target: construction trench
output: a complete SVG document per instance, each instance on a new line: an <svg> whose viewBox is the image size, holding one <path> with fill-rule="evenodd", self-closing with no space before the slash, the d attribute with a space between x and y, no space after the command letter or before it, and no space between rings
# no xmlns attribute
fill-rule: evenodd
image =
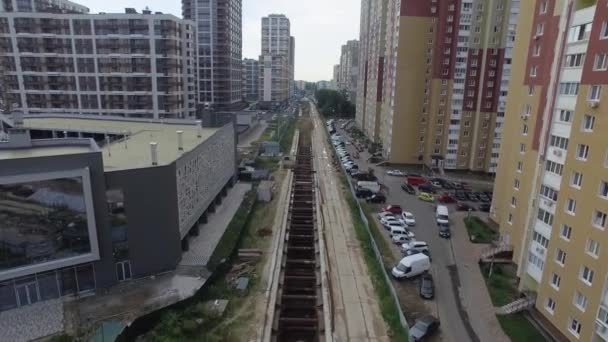
<svg viewBox="0 0 608 342"><path fill-rule="evenodd" d="M319 244L319 235L316 222L315 182L314 175L312 149L310 144L301 142L298 148L293 173L293 178L281 265L274 313L272 341L319 341L324 340L325 329L324 324L320 263Z"/></svg>

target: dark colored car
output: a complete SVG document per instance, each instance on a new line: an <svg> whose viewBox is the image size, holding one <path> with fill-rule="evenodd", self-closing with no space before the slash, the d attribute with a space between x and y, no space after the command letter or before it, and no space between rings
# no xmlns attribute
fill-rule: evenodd
<svg viewBox="0 0 608 342"><path fill-rule="evenodd" d="M456 206L457 211L468 211L469 209L473 211L475 211L475 208L468 204L467 203L459 202Z"/></svg>
<svg viewBox="0 0 608 342"><path fill-rule="evenodd" d="M401 186L402 190L403 190L409 194L415 195L416 194L416 190L410 185L406 183L403 183Z"/></svg>
<svg viewBox="0 0 608 342"><path fill-rule="evenodd" d="M382 209L383 212L389 212L391 213L400 215L402 212L402 208L399 206L401 205L390 205Z"/></svg>
<svg viewBox="0 0 608 342"><path fill-rule="evenodd" d="M433 299L434 295L434 286L433 279L431 275L427 273L426 273L424 274L423 274L420 280L419 289L419 293L422 298L427 299Z"/></svg>
<svg viewBox="0 0 608 342"><path fill-rule="evenodd" d="M492 202L491 201L491 199L486 195L482 193L478 195L479 198L481 202L486 203Z"/></svg>
<svg viewBox="0 0 608 342"><path fill-rule="evenodd" d="M483 212L489 212L491 207L491 204L489 203L483 203L478 206L479 210Z"/></svg>
<svg viewBox="0 0 608 342"><path fill-rule="evenodd" d="M467 199L467 198L464 192L460 191L456 191L454 195L455 198L459 201L466 201Z"/></svg>
<svg viewBox="0 0 608 342"><path fill-rule="evenodd" d="M492 192L487 191L483 193L490 198L491 201L493 198L493 192Z"/></svg>
<svg viewBox="0 0 608 342"><path fill-rule="evenodd" d="M443 204L451 203L455 203L457 202L456 199L449 194L447 193L445 193L441 195L436 199L441 203L445 203Z"/></svg>
<svg viewBox="0 0 608 342"><path fill-rule="evenodd" d="M421 184L418 186L418 190L421 192L425 192L433 194L436 193L436 188L430 184L428 183L424 183L426 184Z"/></svg>
<svg viewBox="0 0 608 342"><path fill-rule="evenodd" d="M386 201L386 197L384 194L378 193L368 198L367 197L367 202L371 203L375 203L384 204Z"/></svg>
<svg viewBox="0 0 608 342"><path fill-rule="evenodd" d="M466 192L466 196L468 200L474 202L478 202L479 200L478 196L474 193L470 192Z"/></svg>
<svg viewBox="0 0 608 342"><path fill-rule="evenodd" d="M446 181L446 182L443 183L443 188L447 190L451 190L454 189L454 184L451 182Z"/></svg>
<svg viewBox="0 0 608 342"><path fill-rule="evenodd" d="M424 337L430 336L432 334L437 330L440 324L439 320L433 316L429 315L420 318L416 320L414 325L409 329L410 341L417 342L422 341Z"/></svg>
<svg viewBox="0 0 608 342"><path fill-rule="evenodd" d="M372 191L366 188L359 188L358 190L357 188L355 195L359 198L365 198L373 196L374 194Z"/></svg>
<svg viewBox="0 0 608 342"><path fill-rule="evenodd" d="M352 178L357 180L360 181L376 181L377 179L376 177L366 172L363 172L359 171L359 172L351 174Z"/></svg>
<svg viewBox="0 0 608 342"><path fill-rule="evenodd" d="M438 224L438 232L440 237L448 239L451 238L451 232L448 224Z"/></svg>

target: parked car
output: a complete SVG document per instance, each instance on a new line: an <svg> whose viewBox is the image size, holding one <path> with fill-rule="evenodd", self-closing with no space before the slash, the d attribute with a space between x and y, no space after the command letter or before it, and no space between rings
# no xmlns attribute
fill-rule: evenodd
<svg viewBox="0 0 608 342"><path fill-rule="evenodd" d="M401 215L402 215L402 221L408 226L414 226L416 225L416 221L414 216L412 213L405 211L403 211Z"/></svg>
<svg viewBox="0 0 608 342"><path fill-rule="evenodd" d="M429 250L423 250L417 249L413 248L415 249L409 249L405 251L402 250L402 255L405 256L417 254L419 254L421 253L429 257L429 260L432 261L431 255ZM411 239L409 239L407 242L411 241Z"/></svg>
<svg viewBox="0 0 608 342"><path fill-rule="evenodd" d="M400 219L396 216L392 217L388 216L381 219L380 222L384 227L388 229L388 227L392 225L404 227L405 225L406 224L402 223Z"/></svg>
<svg viewBox="0 0 608 342"><path fill-rule="evenodd" d="M420 318L416 320L414 325L409 329L410 341L417 342L422 341L424 337L430 336L432 334L437 330L440 324L439 320L433 316L429 315Z"/></svg>
<svg viewBox="0 0 608 342"><path fill-rule="evenodd" d="M424 184L427 182L425 178L421 176L417 175L408 174L407 179L407 183L413 186L417 186L423 184Z"/></svg>
<svg viewBox="0 0 608 342"><path fill-rule="evenodd" d="M367 202L371 203L384 204L386 201L386 197L385 195L381 193L377 193L377 194L367 198Z"/></svg>
<svg viewBox="0 0 608 342"><path fill-rule="evenodd" d="M447 190L451 190L454 189L454 184L451 182L446 181L446 182L443 183L443 188Z"/></svg>
<svg viewBox="0 0 608 342"><path fill-rule="evenodd" d="M356 197L361 198L366 198L374 195L374 194L371 190L364 188L357 188L355 192Z"/></svg>
<svg viewBox="0 0 608 342"><path fill-rule="evenodd" d="M394 169L396 170L390 170L386 171L387 174L391 176L397 176L401 177L405 176L405 173L402 171L398 170Z"/></svg>
<svg viewBox="0 0 608 342"><path fill-rule="evenodd" d="M409 242L413 240L410 236L406 235L396 235L392 237L393 244L394 243L398 245L403 245L401 244L405 243Z"/></svg>
<svg viewBox="0 0 608 342"><path fill-rule="evenodd" d="M386 217L391 217L395 218L397 217L393 214L389 212L386 212L382 211L384 212L379 212L377 215L378 219L381 220Z"/></svg>
<svg viewBox="0 0 608 342"><path fill-rule="evenodd" d="M400 188L409 194L415 195L416 194L416 190L410 185L406 183L403 183Z"/></svg>
<svg viewBox="0 0 608 342"><path fill-rule="evenodd" d="M436 192L436 188L431 185L432 184L426 183L425 184L421 184L417 187L419 191L433 194Z"/></svg>
<svg viewBox="0 0 608 342"><path fill-rule="evenodd" d="M474 193L470 192L468 192L467 191L466 196L469 201L476 202L480 201L479 200L478 196Z"/></svg>
<svg viewBox="0 0 608 342"><path fill-rule="evenodd" d="M483 193L490 198L491 201L493 198L493 192L492 192L487 191Z"/></svg>
<svg viewBox="0 0 608 342"><path fill-rule="evenodd" d="M426 192L422 192L418 194L418 198L423 201L430 202L434 202L434 196Z"/></svg>
<svg viewBox="0 0 608 342"><path fill-rule="evenodd" d="M491 201L491 200L488 196L483 193L479 193L478 196L481 202L486 203L492 202Z"/></svg>
<svg viewBox="0 0 608 342"><path fill-rule="evenodd" d="M467 199L467 198L464 192L460 191L456 191L454 195L455 198L459 201L466 201Z"/></svg>
<svg viewBox="0 0 608 342"><path fill-rule="evenodd" d="M451 238L451 232L448 224L438 224L438 233L440 237L448 239Z"/></svg>
<svg viewBox="0 0 608 342"><path fill-rule="evenodd" d="M423 241L419 241L415 240L416 241L411 241L407 243L405 243L401 245L401 249L402 251L406 251L410 249L417 249L422 251L425 250L429 250L428 245L427 243Z"/></svg>
<svg viewBox="0 0 608 342"><path fill-rule="evenodd" d="M489 212L491 208L491 204L489 203L481 203L478 208L479 208L480 211L485 212Z"/></svg>
<svg viewBox="0 0 608 342"><path fill-rule="evenodd" d="M393 277L397 279L410 278L426 272L430 269L430 259L423 254L416 254L404 257L400 261L392 270L391 273Z"/></svg>
<svg viewBox="0 0 608 342"><path fill-rule="evenodd" d="M447 193L445 193L441 195L436 199L441 203L445 203L443 204L451 203L455 203L457 202L456 199L449 194Z"/></svg>
<svg viewBox="0 0 608 342"><path fill-rule="evenodd" d="M433 299L434 295L434 285L432 276L430 274L426 273L421 276L419 287L419 293L422 298L427 299Z"/></svg>
<svg viewBox="0 0 608 342"><path fill-rule="evenodd" d="M462 202L458 202L456 206L457 211L468 211L470 210L475 211L475 208L472 206L466 203Z"/></svg>
<svg viewBox="0 0 608 342"><path fill-rule="evenodd" d="M443 188L442 187L442 183L440 181L434 180L430 182L430 185L437 189Z"/></svg>
<svg viewBox="0 0 608 342"><path fill-rule="evenodd" d="M383 211L388 212L399 215L401 214L403 210L402 209L400 206L401 205L390 205L382 209Z"/></svg>

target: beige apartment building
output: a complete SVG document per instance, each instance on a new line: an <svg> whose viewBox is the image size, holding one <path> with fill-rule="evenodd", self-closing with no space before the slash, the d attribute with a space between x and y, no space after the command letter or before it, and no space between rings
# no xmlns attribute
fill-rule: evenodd
<svg viewBox="0 0 608 342"><path fill-rule="evenodd" d="M362 3L360 62L366 64L360 71L357 105L357 123L370 140L381 146L384 158L391 163L423 164L435 168L469 170L492 173L496 171L510 70L511 57L520 0L497 0L427 1L403 0L399 3L380 0L369 0Z"/></svg>
<svg viewBox="0 0 608 342"><path fill-rule="evenodd" d="M291 96L293 91L295 52L295 38L290 35L290 21L285 15L279 14L272 14L262 18L262 24L261 55L259 58L259 97L260 105L267 108L272 108L285 105Z"/></svg>
<svg viewBox="0 0 608 342"><path fill-rule="evenodd" d="M534 309L561 333L561 338L573 341L608 341L608 336L607 229L608 223L608 136L608 118L604 115L608 100L606 85L608 81L608 4L606 0L589 1L571 0L537 0L521 2L507 106L504 133L490 217L500 224L501 240L504 246L513 249L513 260L517 265L521 289L535 298Z"/></svg>

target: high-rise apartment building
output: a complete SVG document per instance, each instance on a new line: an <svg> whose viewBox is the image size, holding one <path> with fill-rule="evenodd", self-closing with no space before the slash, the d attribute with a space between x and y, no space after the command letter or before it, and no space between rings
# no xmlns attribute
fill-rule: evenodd
<svg viewBox="0 0 608 342"><path fill-rule="evenodd" d="M337 64L333 66L333 73L332 84L333 88L338 89L338 84L340 84L340 64Z"/></svg>
<svg viewBox="0 0 608 342"><path fill-rule="evenodd" d="M371 0L363 4L362 19L367 34L361 33L361 61L367 63L366 73L358 80L365 85L360 89L358 103L365 102L357 110L359 124L369 138L382 146L383 155L389 162L425 165L447 169L462 169L486 172L495 172L498 157L512 50L519 4L518 0L497 0L492 2L477 0L426 2L403 0L400 4L377 0Z"/></svg>
<svg viewBox="0 0 608 342"><path fill-rule="evenodd" d="M229 109L238 105L242 100L241 88L242 84L242 0L182 0L183 18L195 21L196 30L197 60L197 71L199 102L209 104L217 109Z"/></svg>
<svg viewBox="0 0 608 342"><path fill-rule="evenodd" d="M262 31L260 65L260 78L259 93L261 105L267 107L285 105L293 92L294 69L295 55L295 38L290 35L290 21L285 15L279 14L273 14L262 18Z"/></svg>
<svg viewBox="0 0 608 342"><path fill-rule="evenodd" d="M194 116L196 104L193 70L193 22L162 13L152 14L149 10L141 14L130 8L123 14L89 14L85 7L66 1L52 1L36 0L31 1L3 2L0 14L0 63L3 87L14 110L27 114L59 114L104 115L149 118L188 118Z"/></svg>
<svg viewBox="0 0 608 342"><path fill-rule="evenodd" d="M250 101L257 101L259 96L258 87L259 89L259 75L260 69L258 60L245 58L243 59L242 80L242 91L243 99Z"/></svg>
<svg viewBox="0 0 608 342"><path fill-rule="evenodd" d="M359 40L351 40L341 47L341 52L340 63L338 67L338 78L337 89L346 91L348 98L354 101L356 97L359 68Z"/></svg>
<svg viewBox="0 0 608 342"><path fill-rule="evenodd" d="M513 260L517 265L520 288L535 295L535 309L549 322L562 333L564 338L573 341L608 341L607 227L608 222L608 139L605 134L608 123L604 108L608 105L607 91L608 75L608 3L604 0L593 2L572 0L522 1L514 49L503 139L491 213L491 218L500 224L501 239L504 245L513 249Z"/></svg>

